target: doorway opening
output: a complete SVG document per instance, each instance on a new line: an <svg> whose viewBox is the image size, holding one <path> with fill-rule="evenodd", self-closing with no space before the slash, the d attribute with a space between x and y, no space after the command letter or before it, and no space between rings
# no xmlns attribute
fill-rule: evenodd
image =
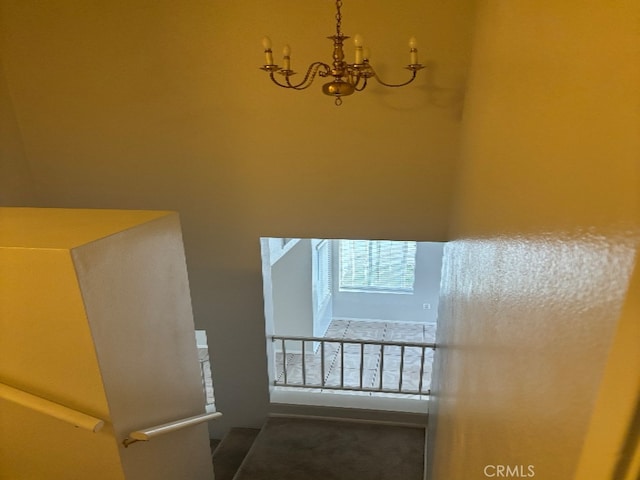
<svg viewBox="0 0 640 480"><path fill-rule="evenodd" d="M326 239L261 238L267 344L269 355L269 375L272 402L299 403L313 405L331 405L416 412L424 412L429 393L435 337L442 261L443 243L406 241Z"/></svg>

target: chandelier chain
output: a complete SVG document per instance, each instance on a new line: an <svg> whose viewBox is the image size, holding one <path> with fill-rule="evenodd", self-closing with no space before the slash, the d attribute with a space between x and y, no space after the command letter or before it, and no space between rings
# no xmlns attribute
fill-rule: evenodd
<svg viewBox="0 0 640 480"><path fill-rule="evenodd" d="M341 30L341 24L342 16L341 14L342 0L336 0L336 34L339 38L342 35Z"/></svg>

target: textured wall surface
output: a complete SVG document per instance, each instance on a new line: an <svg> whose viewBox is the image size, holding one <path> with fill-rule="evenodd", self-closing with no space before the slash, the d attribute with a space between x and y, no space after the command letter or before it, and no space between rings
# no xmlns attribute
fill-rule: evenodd
<svg viewBox="0 0 640 480"><path fill-rule="evenodd" d="M593 418L608 409L595 410L604 373L614 368L633 386L637 384L638 358L623 348L621 360L610 362L618 351L610 351L617 329L633 320L629 296L637 301L638 291L629 287L640 241L640 176L637 152L640 148L640 35L637 29L640 5L636 2L487 1L479 2L469 89L465 109L461 157L450 236L452 242L446 246L443 292L435 363L430 428L431 479L468 480L485 478L484 466L497 465L533 467L537 479L566 480L574 477L588 434L597 435ZM609 409L630 408L637 394L633 388L619 391L619 400L609 404ZM605 464L617 461L611 450L590 449Z"/></svg>
<svg viewBox="0 0 640 480"><path fill-rule="evenodd" d="M555 238L550 236L456 241L446 247L440 327L440 376L435 391L439 401L434 478L469 479L482 478L485 465L533 465L537 476L547 479L570 479L577 463L612 338L625 296L635 251L633 244L624 238L589 236L578 238Z"/></svg>
<svg viewBox="0 0 640 480"><path fill-rule="evenodd" d="M636 260L635 270L628 288L627 297L622 310L622 315L617 327L600 388L580 459L575 480L589 480L593 478L624 478L628 480L640 478L640 450L638 446L639 427L638 422L638 410L640 402L640 321L640 263Z"/></svg>
<svg viewBox="0 0 640 480"><path fill-rule="evenodd" d="M196 345L186 266L178 215L165 213L163 216L74 249L72 256L100 367L100 372L108 402L123 471L127 479L154 480L183 478L213 479L207 424L201 424L125 448L120 443L130 432L190 417L204 413L205 402ZM144 212L150 217L158 214Z"/></svg>

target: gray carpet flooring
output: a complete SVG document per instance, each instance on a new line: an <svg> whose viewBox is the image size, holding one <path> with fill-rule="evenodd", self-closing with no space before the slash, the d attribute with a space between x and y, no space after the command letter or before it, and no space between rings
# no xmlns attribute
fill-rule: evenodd
<svg viewBox="0 0 640 480"><path fill-rule="evenodd" d="M423 479L425 428L324 420L316 420L274 417L269 419L261 431L233 480L419 480Z"/></svg>

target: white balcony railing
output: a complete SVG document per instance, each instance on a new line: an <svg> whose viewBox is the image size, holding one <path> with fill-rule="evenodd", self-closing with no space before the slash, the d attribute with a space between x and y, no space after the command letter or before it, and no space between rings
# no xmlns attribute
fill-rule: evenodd
<svg viewBox="0 0 640 480"><path fill-rule="evenodd" d="M432 352L436 347L435 343L385 341L379 340L364 340L293 336L273 336L277 353L276 378L274 382L275 386L323 390L321 391L338 390L407 395L429 395ZM297 352L289 355L287 350Z"/></svg>

